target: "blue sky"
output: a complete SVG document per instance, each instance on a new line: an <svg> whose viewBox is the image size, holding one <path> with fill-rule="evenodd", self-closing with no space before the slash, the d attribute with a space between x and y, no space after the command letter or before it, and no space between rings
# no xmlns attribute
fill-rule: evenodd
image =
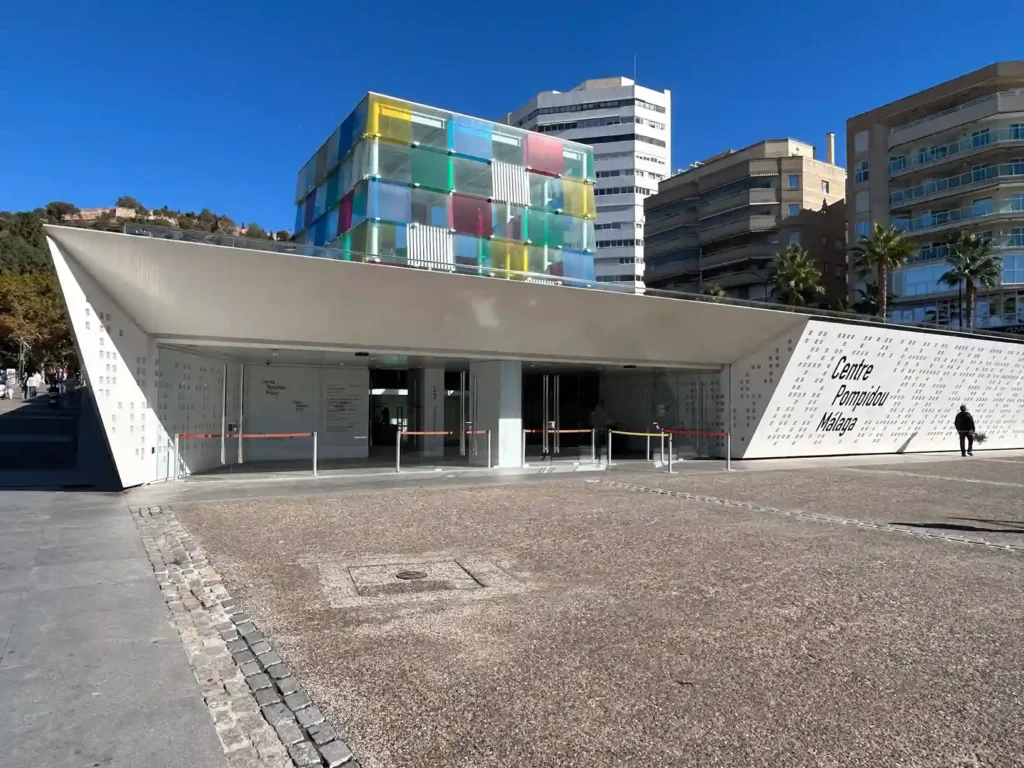
<svg viewBox="0 0 1024 768"><path fill-rule="evenodd" d="M133 195L148 206L198 210L203 207L272 229L292 227L294 180L300 166L367 90L374 90L482 117L497 118L542 89L566 90L587 78L631 74L635 51L639 83L673 92L673 163L675 167L767 137L792 136L822 146L825 132L835 129L842 163L847 117L992 62L1024 56L1020 43L1024 6L1008 2L965 3L942 0L796 0L780 5L734 0L560 3L534 0L426 3L421 0L248 2L134 0L130 3L69 0L45 7L28 3L7 4L0 34L0 210L31 208L62 199L84 206L111 205L119 194ZM969 9L983 6L1000 21L983 35L969 33Z"/></svg>

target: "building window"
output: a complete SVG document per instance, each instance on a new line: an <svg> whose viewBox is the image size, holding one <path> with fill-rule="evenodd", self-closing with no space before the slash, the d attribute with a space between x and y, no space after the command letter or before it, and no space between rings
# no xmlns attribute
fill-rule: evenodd
<svg viewBox="0 0 1024 768"><path fill-rule="evenodd" d="M800 188L800 178L798 174L790 174L788 177L788 189L793 190Z"/></svg>
<svg viewBox="0 0 1024 768"><path fill-rule="evenodd" d="M789 232L789 245L800 245L800 232Z"/></svg>
<svg viewBox="0 0 1024 768"><path fill-rule="evenodd" d="M857 237L868 236L871 231L871 222L866 220L856 221L855 228L855 233Z"/></svg>
<svg viewBox="0 0 1024 768"><path fill-rule="evenodd" d="M790 203L788 206L788 216L795 216L799 215L800 209L800 205L797 203Z"/></svg>
<svg viewBox="0 0 1024 768"><path fill-rule="evenodd" d="M863 183L869 180L869 160L861 160L856 163L855 168L855 183Z"/></svg>
<svg viewBox="0 0 1024 768"><path fill-rule="evenodd" d="M826 194L829 194L830 190L830 186L828 180L823 180L821 183L821 191Z"/></svg>
<svg viewBox="0 0 1024 768"><path fill-rule="evenodd" d="M869 134L867 130L861 131L855 134L854 139L854 148L855 152L865 152L868 150L869 138Z"/></svg>
<svg viewBox="0 0 1024 768"><path fill-rule="evenodd" d="M900 155L898 156L890 156L890 170L894 172L905 169L907 166L907 155Z"/></svg>

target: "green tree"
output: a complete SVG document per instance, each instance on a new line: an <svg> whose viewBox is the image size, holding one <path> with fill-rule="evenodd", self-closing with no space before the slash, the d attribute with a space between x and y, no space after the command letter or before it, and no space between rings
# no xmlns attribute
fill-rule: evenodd
<svg viewBox="0 0 1024 768"><path fill-rule="evenodd" d="M769 278L769 284L775 297L790 306L804 306L814 297L824 293L824 289L819 283L822 273L808 253L798 245L791 245L775 255L772 272Z"/></svg>
<svg viewBox="0 0 1024 768"><path fill-rule="evenodd" d="M720 286L716 284L709 284L702 289L702 294L714 298L726 298L728 293Z"/></svg>
<svg viewBox="0 0 1024 768"><path fill-rule="evenodd" d="M880 292L878 306L878 317L885 321L887 313L888 297L888 276L892 270L904 265L917 249L916 244L897 228L876 223L869 234L861 236L858 242L850 248L854 270L862 277L874 276L877 285L886 287L886 291Z"/></svg>
<svg viewBox="0 0 1024 768"><path fill-rule="evenodd" d="M32 272L21 274L0 276L0 336L31 345L35 361L42 364L53 363L67 364L75 356L63 305L54 275L49 272Z"/></svg>
<svg viewBox="0 0 1024 768"><path fill-rule="evenodd" d="M139 215L143 216L148 213L146 207L133 197L129 196L120 196L116 202L116 206L122 208L127 208L135 210Z"/></svg>
<svg viewBox="0 0 1024 768"><path fill-rule="evenodd" d="M879 292L877 283L871 282L866 282L863 288L856 289L857 299L850 307L858 314L865 315L877 315L879 310ZM890 292L885 299L888 305L898 297Z"/></svg>
<svg viewBox="0 0 1024 768"><path fill-rule="evenodd" d="M264 229L254 222L248 225L245 229L245 237L249 238L264 239L270 239L270 235Z"/></svg>
<svg viewBox="0 0 1024 768"><path fill-rule="evenodd" d="M976 234L960 231L956 237L951 241L947 261L951 268L941 276L940 282L951 287L964 286L966 328L973 328L975 305L978 287L993 288L999 284L1002 276L1002 257L996 253L989 239L980 237Z"/></svg>
<svg viewBox="0 0 1024 768"><path fill-rule="evenodd" d="M80 210L73 204L65 202L56 201L47 204L45 211L47 219L50 223L57 224L62 224L71 216L77 213Z"/></svg>
<svg viewBox="0 0 1024 768"><path fill-rule="evenodd" d="M283 229L276 232L275 237L277 241L282 242L286 242L290 241L291 237L290 233L286 230Z"/></svg>

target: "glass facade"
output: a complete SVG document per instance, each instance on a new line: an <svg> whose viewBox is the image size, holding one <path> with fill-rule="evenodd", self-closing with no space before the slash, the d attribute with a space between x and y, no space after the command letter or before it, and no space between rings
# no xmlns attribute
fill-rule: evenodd
<svg viewBox="0 0 1024 768"><path fill-rule="evenodd" d="M373 260L443 269L457 265L476 267L481 274L531 273L594 281L594 157L588 146L370 93L299 172L296 193L296 241L340 250L353 260Z"/></svg>

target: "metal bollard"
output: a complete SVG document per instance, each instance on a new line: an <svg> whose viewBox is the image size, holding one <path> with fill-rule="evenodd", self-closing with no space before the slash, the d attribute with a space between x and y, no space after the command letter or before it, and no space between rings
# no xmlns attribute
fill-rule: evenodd
<svg viewBox="0 0 1024 768"><path fill-rule="evenodd" d="M174 436L173 455L174 469L174 480L178 481L180 476L179 469L179 433L175 433Z"/></svg>
<svg viewBox="0 0 1024 768"><path fill-rule="evenodd" d="M596 462L596 429L591 429L591 458L592 464Z"/></svg>
<svg viewBox="0 0 1024 768"><path fill-rule="evenodd" d="M660 461L664 466L665 460L665 434L663 431L660 436Z"/></svg>
<svg viewBox="0 0 1024 768"><path fill-rule="evenodd" d="M650 461L651 459L650 434L646 435L646 461Z"/></svg>
<svg viewBox="0 0 1024 768"><path fill-rule="evenodd" d="M318 469L317 465L318 461L318 434L315 430L312 434L313 446L313 475L314 477L318 476Z"/></svg>
<svg viewBox="0 0 1024 768"><path fill-rule="evenodd" d="M731 433L726 433L726 471L731 471Z"/></svg>
<svg viewBox="0 0 1024 768"><path fill-rule="evenodd" d="M606 465L611 467L612 461L612 436L613 432L609 428L608 432L607 443L607 448Z"/></svg>
<svg viewBox="0 0 1024 768"><path fill-rule="evenodd" d="M673 473L673 436L669 433L668 442L668 473Z"/></svg>
<svg viewBox="0 0 1024 768"><path fill-rule="evenodd" d="M396 438L396 473L400 472L400 456L402 439L404 433L398 430Z"/></svg>
<svg viewBox="0 0 1024 768"><path fill-rule="evenodd" d="M526 444L527 430L523 429L522 433L521 467L527 467L526 458Z"/></svg>
<svg viewBox="0 0 1024 768"><path fill-rule="evenodd" d="M487 447L488 461L487 465L489 469L492 468L492 461L491 438L491 430L487 430Z"/></svg>

